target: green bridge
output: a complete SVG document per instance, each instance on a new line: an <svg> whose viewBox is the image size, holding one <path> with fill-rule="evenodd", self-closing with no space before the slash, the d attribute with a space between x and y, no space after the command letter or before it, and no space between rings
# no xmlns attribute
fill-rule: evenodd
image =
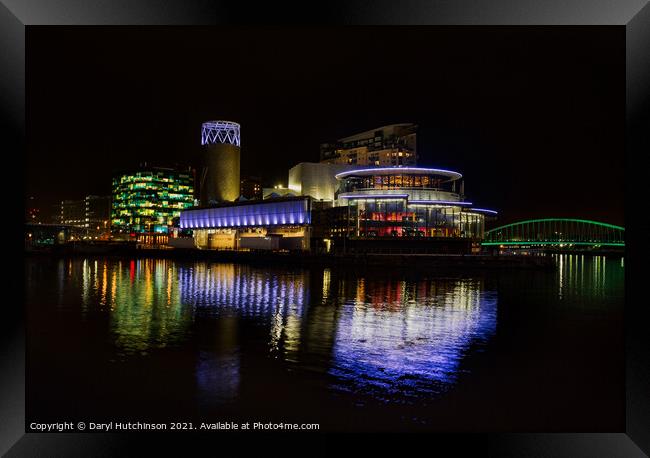
<svg viewBox="0 0 650 458"><path fill-rule="evenodd" d="M595 221L579 219L548 218L527 220L498 227L486 232L482 246L539 246L571 248L572 247L594 248L603 247L625 247L625 231L623 227Z"/></svg>

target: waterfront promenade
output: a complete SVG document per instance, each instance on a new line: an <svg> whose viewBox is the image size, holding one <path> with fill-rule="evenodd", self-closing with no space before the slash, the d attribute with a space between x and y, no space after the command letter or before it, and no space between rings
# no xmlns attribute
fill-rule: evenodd
<svg viewBox="0 0 650 458"><path fill-rule="evenodd" d="M553 269L555 265L552 256L543 254L529 255L455 254L378 253L325 254L302 252L239 251L229 250L209 250L174 248L138 248L133 245L107 245L101 246L76 244L60 246L47 250L28 251L28 254L50 256L104 256L193 260L281 265L354 266L385 266L402 267L489 268L514 268Z"/></svg>

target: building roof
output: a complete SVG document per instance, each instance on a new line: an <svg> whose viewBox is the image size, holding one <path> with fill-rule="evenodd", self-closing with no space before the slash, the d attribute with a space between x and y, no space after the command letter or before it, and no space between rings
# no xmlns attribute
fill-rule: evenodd
<svg viewBox="0 0 650 458"><path fill-rule="evenodd" d="M462 174L454 171L439 169L415 167L380 167L378 168L365 168L341 172L334 177L339 180L349 177L354 176L392 175L401 175L405 174L418 175L439 175L448 177L450 182L462 178Z"/></svg>
<svg viewBox="0 0 650 458"><path fill-rule="evenodd" d="M231 207L235 207L259 204L268 204L289 201L293 201L309 199L309 196L297 196L294 195L290 196L286 196L272 197L260 200L261 199L252 199L244 201L226 202L212 205L192 207L184 209L180 212L218 208Z"/></svg>

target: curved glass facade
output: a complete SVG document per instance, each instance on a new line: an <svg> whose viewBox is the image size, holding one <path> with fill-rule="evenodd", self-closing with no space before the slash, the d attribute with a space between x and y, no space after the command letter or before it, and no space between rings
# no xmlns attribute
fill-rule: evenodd
<svg viewBox="0 0 650 458"><path fill-rule="evenodd" d="M406 237L412 238L435 237L482 239L484 234L484 213L467 208L473 204L464 200L461 178L459 173L432 169L411 169L403 170L395 169L360 170L355 172L346 172L337 176L340 182L337 194L338 206L348 206L344 232L351 237L365 238Z"/></svg>
<svg viewBox="0 0 650 458"><path fill-rule="evenodd" d="M407 188L412 189L427 189L451 192L453 183L449 178L440 176L406 173L392 174L385 173L369 176L350 176L342 180L339 190L341 192L353 192L359 190L371 189L376 190L384 190L403 189Z"/></svg>

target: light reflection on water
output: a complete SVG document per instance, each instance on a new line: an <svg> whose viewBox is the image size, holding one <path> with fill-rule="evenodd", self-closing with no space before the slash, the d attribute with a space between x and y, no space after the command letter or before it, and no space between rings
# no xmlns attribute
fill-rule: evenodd
<svg viewBox="0 0 650 458"><path fill-rule="evenodd" d="M241 265L198 262L182 263L164 260L84 260L59 260L55 279L58 307L63 312L78 312L86 320L108 319L107 340L121 360L185 346L207 333L211 344L196 351L196 382L205 400L219 402L237 397L241 378L242 344L293 370L320 375L333 390L368 394L376 399L389 401L445 392L463 377L463 358L486 347L497 328L498 291L479 277L449 277L414 275L345 274L335 270L264 269ZM577 298L582 301L617 293L623 282L623 259L583 255L557 255L558 269L554 280L558 299ZM264 329L261 335L243 337L237 330L243 325ZM215 323L206 330L196 325L203 322Z"/></svg>
<svg viewBox="0 0 650 458"><path fill-rule="evenodd" d="M240 317L268 317L270 330L269 343L271 352L281 352L284 360L313 371L328 373L341 382L332 384L336 389L374 392L382 390L394 393L408 394L409 389L439 393L455 382L462 357L473 343L485 343L496 327L496 292L484 293L481 281L462 279L438 279L409 282L404 280L375 281L364 278L340 279L336 286L340 293L332 300L331 269L324 269L322 275L322 294L318 306L306 312L309 295L309 276L303 271L293 274L252 271L242 266L216 264L201 265L180 269L181 300L194 306L203 313L224 314L236 313ZM308 349L303 352L300 348L303 339Z"/></svg>
<svg viewBox="0 0 650 458"><path fill-rule="evenodd" d="M459 374L462 359L472 344L485 344L496 329L497 296L494 291L485 292L480 281L467 279L449 280L442 279L413 283L398 281L388 293L371 296L361 294L356 300L344 302L341 307L334 347L334 364L330 372L347 383L348 390L373 392L384 391L385 395L398 394L417 397L423 392L438 393L444 391L455 382ZM370 282L363 285L365 292L380 292L387 285Z"/></svg>
<svg viewBox="0 0 650 458"><path fill-rule="evenodd" d="M180 301L180 294L175 265L170 261L145 259L128 261L84 261L59 260L59 278L68 276L69 287L74 288L76 282L81 283L81 312L83 317L92 311L109 313L111 336L118 355L122 359L134 354L146 355L149 351L183 343L188 334L192 316L191 309Z"/></svg>
<svg viewBox="0 0 650 458"><path fill-rule="evenodd" d="M586 254L555 254L554 258L558 267L556 276L558 287L558 299L589 300L595 297L604 297L608 295L619 295L624 287L624 257L609 257Z"/></svg>

